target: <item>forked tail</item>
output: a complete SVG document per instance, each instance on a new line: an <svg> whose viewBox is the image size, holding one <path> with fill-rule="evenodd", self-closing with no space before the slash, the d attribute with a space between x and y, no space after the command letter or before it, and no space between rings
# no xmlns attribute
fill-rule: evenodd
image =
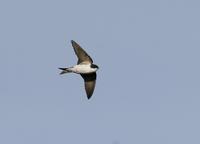
<svg viewBox="0 0 200 144"><path fill-rule="evenodd" d="M73 72L67 68L60 68L58 69L63 70L59 73L62 74Z"/></svg>

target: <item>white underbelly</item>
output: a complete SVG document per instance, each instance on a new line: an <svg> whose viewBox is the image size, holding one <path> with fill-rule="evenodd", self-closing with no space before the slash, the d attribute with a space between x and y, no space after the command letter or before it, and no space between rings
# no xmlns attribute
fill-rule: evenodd
<svg viewBox="0 0 200 144"><path fill-rule="evenodd" d="M96 70L91 68L90 65L77 65L73 67L72 66L71 70L76 73L80 74L81 73L92 73L96 71Z"/></svg>

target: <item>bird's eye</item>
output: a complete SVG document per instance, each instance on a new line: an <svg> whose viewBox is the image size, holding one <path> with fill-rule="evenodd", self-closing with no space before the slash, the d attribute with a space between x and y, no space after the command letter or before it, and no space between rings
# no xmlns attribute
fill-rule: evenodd
<svg viewBox="0 0 200 144"><path fill-rule="evenodd" d="M92 63L91 68L98 68L98 66L94 64L93 65Z"/></svg>

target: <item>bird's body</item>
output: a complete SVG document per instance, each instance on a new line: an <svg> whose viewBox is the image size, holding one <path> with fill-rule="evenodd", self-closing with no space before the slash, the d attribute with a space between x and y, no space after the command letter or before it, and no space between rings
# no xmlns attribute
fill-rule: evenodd
<svg viewBox="0 0 200 144"><path fill-rule="evenodd" d="M97 68L93 68L92 69L91 64L79 64L72 67L66 68L63 70L65 73L71 72L79 74L86 74L93 73L97 71Z"/></svg>
<svg viewBox="0 0 200 144"><path fill-rule="evenodd" d="M92 58L80 47L76 42L72 40L71 42L75 52L78 58L78 62L75 66L67 68L58 68L62 70L60 74L71 73L71 72L73 73L80 74L84 80L85 84L85 89L87 94L88 100L92 95L95 87L96 81L96 71L98 70L98 66L94 64Z"/></svg>

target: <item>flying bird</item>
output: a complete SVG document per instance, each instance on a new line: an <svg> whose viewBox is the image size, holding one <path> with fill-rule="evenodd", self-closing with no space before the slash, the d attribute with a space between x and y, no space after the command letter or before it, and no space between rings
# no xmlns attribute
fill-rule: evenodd
<svg viewBox="0 0 200 144"><path fill-rule="evenodd" d="M71 43L76 55L77 55L78 60L77 65L71 67L65 68L58 68L63 71L59 72L61 73L59 74L72 73L80 74L84 80L86 95L87 93L87 98L90 99L94 91L96 82L96 76L97 78L96 71L100 68L97 65L93 64L93 60L92 59L86 52L79 44L72 40L71 39Z"/></svg>

